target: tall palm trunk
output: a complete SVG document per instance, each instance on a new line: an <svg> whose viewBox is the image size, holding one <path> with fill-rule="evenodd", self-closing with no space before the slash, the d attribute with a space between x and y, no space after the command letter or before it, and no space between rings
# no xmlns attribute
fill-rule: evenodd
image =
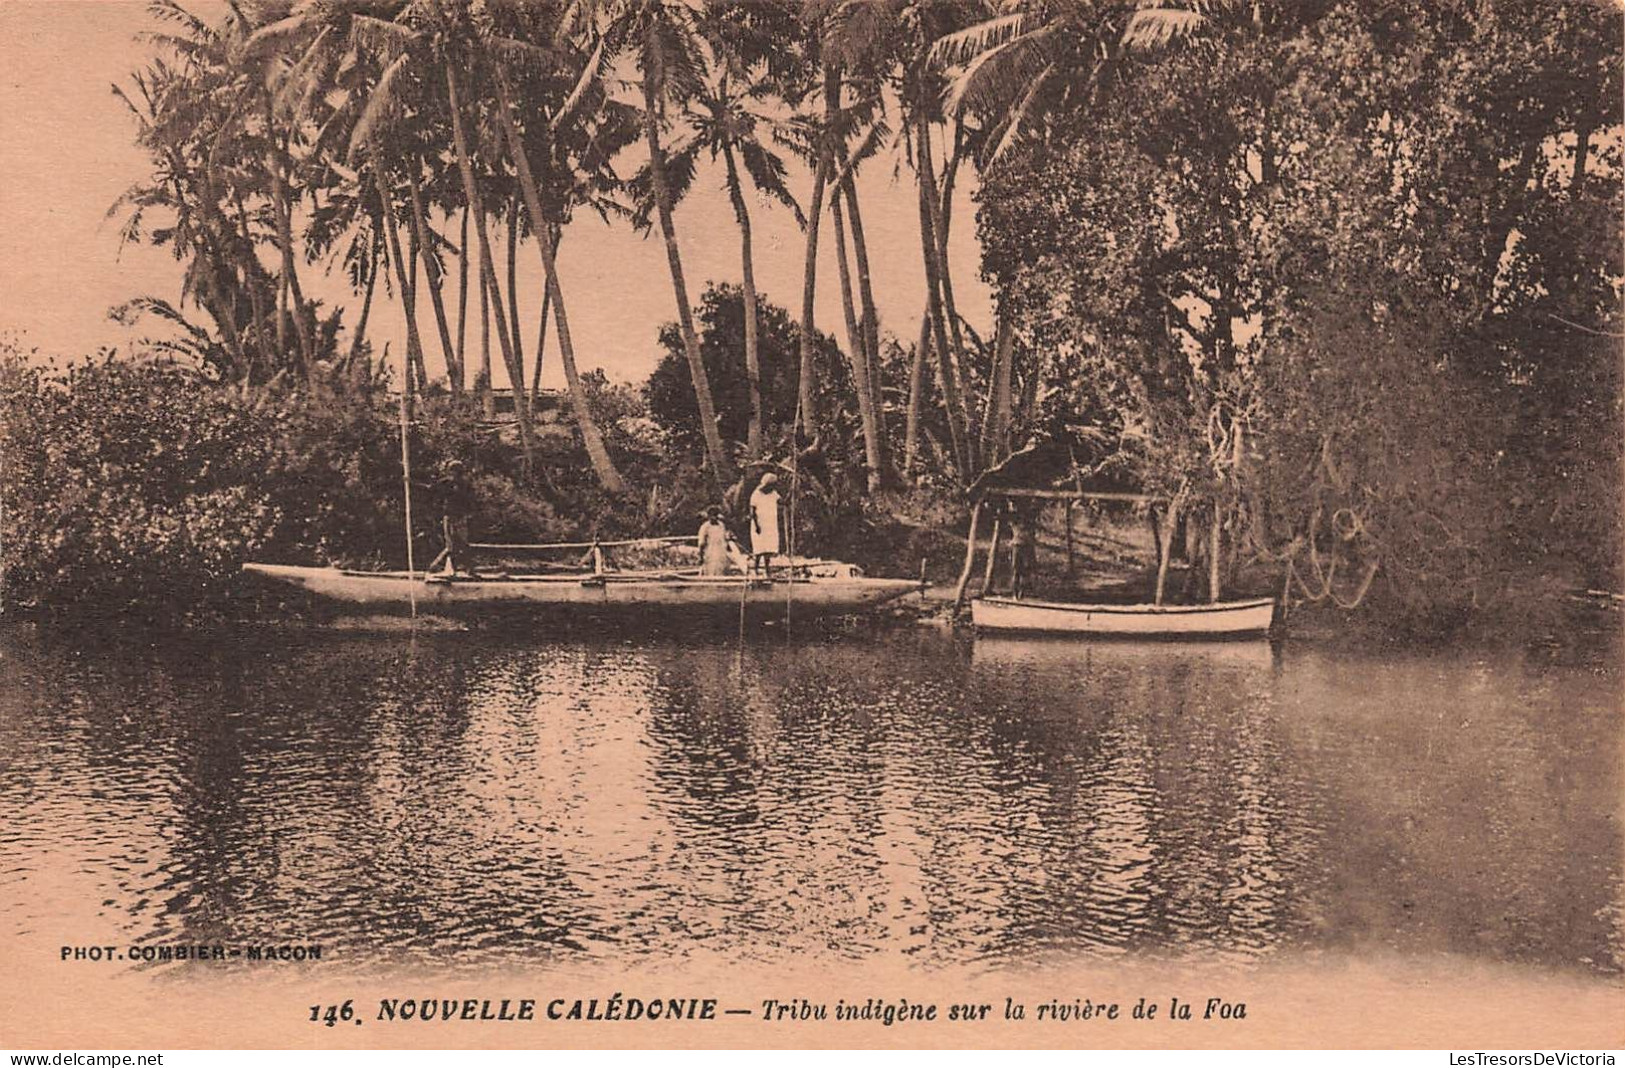
<svg viewBox="0 0 1625 1068"><path fill-rule="evenodd" d="M1009 448L1009 434L1012 411L1011 383L1012 377L1014 330L1008 311L998 314L987 416L983 421L982 453L989 466L1002 460Z"/></svg>
<svg viewBox="0 0 1625 1068"><path fill-rule="evenodd" d="M866 239L853 175L849 171L843 182L854 250L859 292L863 311L862 327L864 332L868 371L877 428L877 448L883 481L890 479L888 434L885 422L878 317L873 291Z"/></svg>
<svg viewBox="0 0 1625 1068"><path fill-rule="evenodd" d="M379 270L380 237L375 231L369 254L369 269L363 306L353 333L348 362L352 364L359 358L364 343Z"/></svg>
<svg viewBox="0 0 1625 1068"><path fill-rule="evenodd" d="M825 103L823 128L819 133L813 161L814 180L807 218L800 347L798 417L801 427L816 425L815 303L819 230L824 204L824 191L832 161L832 141L840 107L841 75L838 63L825 62L824 85Z"/></svg>
<svg viewBox="0 0 1625 1068"><path fill-rule="evenodd" d="M468 291L468 221L469 213L466 207L463 212L459 250L458 316L457 323L456 354L456 374L453 385L454 392L461 393L463 386L463 378L466 367L465 350Z"/></svg>
<svg viewBox="0 0 1625 1068"><path fill-rule="evenodd" d="M970 461L973 466L972 476L980 472L977 444L977 428L971 419L974 409L968 395L969 388L961 361L965 349L952 284L950 259L948 251L951 210L956 173L963 154L962 130L956 128L955 143L944 171L940 198L932 198L931 204L937 248L939 278L942 289L943 310L951 343L950 360L962 403L962 412Z"/></svg>
<svg viewBox="0 0 1625 1068"><path fill-rule="evenodd" d="M421 342L416 323L414 287L400 245L398 228L390 191L383 175L383 158L378 141L374 138L370 146L375 187L380 203L386 237L401 294L407 332L407 361L405 377L405 388L409 394L413 390L413 369L421 364Z"/></svg>
<svg viewBox="0 0 1625 1068"><path fill-rule="evenodd" d="M451 392L461 394L463 386L463 374L460 346L453 346L442 293L444 277L438 258L433 254L428 241L435 235L428 224L417 173L415 169L409 167L408 172L413 237L423 264Z"/></svg>
<svg viewBox="0 0 1625 1068"><path fill-rule="evenodd" d="M699 418L709 464L716 487L720 492L731 480L731 467L720 436L708 375L704 365L687 293L672 216L673 206L665 171L665 160L660 141L658 103L653 84L647 76L643 79L644 107L644 129L650 160L650 174L677 305L679 325L696 397Z"/></svg>
<svg viewBox="0 0 1625 1068"><path fill-rule="evenodd" d="M750 410L747 434L747 454L751 460L759 458L762 452L763 408L759 354L758 301L754 277L751 223L740 177L731 147L725 145L723 154L726 165L728 190L741 233L743 292L745 320L745 360Z"/></svg>
<svg viewBox="0 0 1625 1068"><path fill-rule="evenodd" d="M448 93L454 144L466 200L471 209L480 248L480 268L492 309L498 320L498 339L513 388L515 413L519 433L524 474L528 479L533 464L534 446L528 395L523 387L524 380L506 325L485 215L461 109L461 95L455 62L447 62L444 67Z"/></svg>
<svg viewBox="0 0 1625 1068"><path fill-rule="evenodd" d="M560 344L560 358L578 427L595 474L607 491L617 494L625 493L628 488L609 455L600 431L591 413L577 368L561 286L558 277L554 242L521 135L513 119L511 94L505 76L499 71L497 77L500 120L514 161L541 255L548 295ZM522 380L516 388L523 393ZM544 304L543 323L548 309Z"/></svg>
<svg viewBox="0 0 1625 1068"><path fill-rule="evenodd" d="M867 342L856 316L848 261L840 191L836 188L830 202L843 311L849 346L854 388L857 395L860 419L864 439L868 489L872 493L880 488L882 474L878 430L870 378L870 361L867 351Z"/></svg>
<svg viewBox="0 0 1625 1068"><path fill-rule="evenodd" d="M495 416L495 402L493 393L490 336L490 291L483 271L478 273L480 329L480 368L476 378L476 389L484 416L488 421Z"/></svg>
<svg viewBox="0 0 1625 1068"><path fill-rule="evenodd" d="M544 286L543 298L539 323L536 347L536 357L533 363L531 386L531 392L533 409L537 408L541 401L541 391L540 382L543 370L548 322L551 308L551 292Z"/></svg>
<svg viewBox="0 0 1625 1068"><path fill-rule="evenodd" d="M510 333L517 358L522 369L524 362L524 352L522 344L522 317L519 305L517 279L517 250L520 238L519 207L518 195L510 195L507 225L507 284ZM522 388L523 380L515 384L515 389Z"/></svg>
<svg viewBox="0 0 1625 1068"><path fill-rule="evenodd" d="M923 395L924 369L931 343L931 332L932 318L928 309L922 316L920 330L914 354L910 363L908 400L905 427L903 473L906 478L912 478L915 472L919 437L919 419Z"/></svg>
<svg viewBox="0 0 1625 1068"><path fill-rule="evenodd" d="M298 277L292 230L291 204L283 170L285 159L276 149L268 149L266 161L272 184L273 205L286 292L285 303L291 303L292 320L300 345L301 357L307 377L314 373L315 345L311 326L306 318L306 307ZM268 96L264 103L267 139L274 139L274 125L270 101ZM279 346L284 338L279 337Z"/></svg>
<svg viewBox="0 0 1625 1068"><path fill-rule="evenodd" d="M289 283L286 269L278 272L277 285L277 312L275 336L278 362L287 358L287 337L289 298Z"/></svg>
<svg viewBox="0 0 1625 1068"><path fill-rule="evenodd" d="M411 237L406 261L409 272L409 284L408 288L412 301L412 327L416 327L415 319L416 299L419 289L420 248L415 237ZM428 379L422 341L420 332L415 350L409 353L411 366L415 373L418 390L427 389Z"/></svg>
<svg viewBox="0 0 1625 1068"><path fill-rule="evenodd" d="M844 211L838 191L830 200L829 207L832 220L837 266L837 279L848 351L853 364L854 384L857 380L857 363L866 362L866 339L862 332L855 308L855 303L844 221Z"/></svg>
<svg viewBox="0 0 1625 1068"><path fill-rule="evenodd" d="M531 388L533 409L539 408L542 399L541 384L546 347L547 327L551 313L552 297L551 289L544 284L542 307L539 319L535 361L533 367ZM558 247L562 239L562 230L549 224L548 237L553 243L554 256L556 261Z"/></svg>
<svg viewBox="0 0 1625 1068"><path fill-rule="evenodd" d="M234 193L234 200L237 216L237 239L241 242L238 258L242 265L243 283L248 292L254 321L254 334L260 357L268 366L273 362L264 334L266 313L262 291L264 273L255 252L248 224L247 214L240 193ZM376 256L376 243L373 250Z"/></svg>
<svg viewBox="0 0 1625 1068"><path fill-rule="evenodd" d="M923 115L917 123L916 144L919 212L922 248L928 292L928 312L931 322L940 389L945 407L953 457L962 484L968 484L972 476L966 438L967 432L961 397L949 347L942 303L935 231L931 202L935 195L934 171L930 159L928 124Z"/></svg>

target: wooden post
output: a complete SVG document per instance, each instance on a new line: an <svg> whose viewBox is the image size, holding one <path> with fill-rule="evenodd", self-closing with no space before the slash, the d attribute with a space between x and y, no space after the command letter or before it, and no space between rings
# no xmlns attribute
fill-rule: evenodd
<svg viewBox="0 0 1625 1068"><path fill-rule="evenodd" d="M981 597L986 595L992 590L992 580L995 568L1003 524L1002 518L996 517L993 526L990 545L980 593Z"/></svg>
<svg viewBox="0 0 1625 1068"><path fill-rule="evenodd" d="M1155 587L1154 604L1161 605L1164 597L1167 573L1171 556L1172 542L1186 491L1186 487L1182 484L1169 502L1159 530L1154 519L1153 528L1157 530L1158 568Z"/></svg>
<svg viewBox="0 0 1625 1068"><path fill-rule="evenodd" d="M1064 505L1065 540L1066 562L1066 574L1070 579L1074 572L1073 513L1074 504L1073 500L1067 500Z"/></svg>
<svg viewBox="0 0 1625 1068"><path fill-rule="evenodd" d="M953 615L957 616L962 608L969 579L973 565L982 504L978 502L972 506L966 545L966 553L960 575L956 587L953 611Z"/></svg>
<svg viewBox="0 0 1625 1068"><path fill-rule="evenodd" d="M1209 560L1210 569L1209 578L1209 595L1210 603L1218 603L1221 592L1221 572L1220 563L1221 541L1221 519L1222 515L1219 502L1216 498L1213 505L1210 533Z"/></svg>
<svg viewBox="0 0 1625 1068"><path fill-rule="evenodd" d="M412 619L417 617L416 598L416 588L411 501L411 476L409 436L408 394L404 390L400 396L399 416L403 477L405 526L409 597ZM411 369L408 363L406 378L410 383Z"/></svg>

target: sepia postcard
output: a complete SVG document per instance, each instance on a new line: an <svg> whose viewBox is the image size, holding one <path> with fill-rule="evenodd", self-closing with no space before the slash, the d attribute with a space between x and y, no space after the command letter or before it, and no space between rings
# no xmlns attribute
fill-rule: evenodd
<svg viewBox="0 0 1625 1068"><path fill-rule="evenodd" d="M1625 348L1625 8L1604 0L0 0L0 985L6 1053L258 1049L954 1048L1530 1050L1554 1064L1611 1064L1625 1041Z"/></svg>

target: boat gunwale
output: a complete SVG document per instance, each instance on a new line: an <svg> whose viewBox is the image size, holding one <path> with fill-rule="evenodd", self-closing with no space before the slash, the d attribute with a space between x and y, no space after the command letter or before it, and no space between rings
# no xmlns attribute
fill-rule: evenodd
<svg viewBox="0 0 1625 1068"><path fill-rule="evenodd" d="M368 581L419 582L429 585L463 587L547 584L706 586L751 587L801 585L833 586L848 585L875 588L882 585L898 588L919 586L918 580L869 576L779 576L729 575L715 576L670 571L545 574L513 574L501 576L459 575L451 576L434 572L368 571L331 567L265 564L252 562L244 564L244 570L270 577L315 579L360 579Z"/></svg>
<svg viewBox="0 0 1625 1068"><path fill-rule="evenodd" d="M1215 614L1255 610L1267 606L1274 607L1276 602L1274 597L1264 597L1241 601L1202 605L1115 605L1041 601L999 597L977 597L976 602L1004 608L1035 609L1080 614L1092 613L1126 615L1170 615Z"/></svg>

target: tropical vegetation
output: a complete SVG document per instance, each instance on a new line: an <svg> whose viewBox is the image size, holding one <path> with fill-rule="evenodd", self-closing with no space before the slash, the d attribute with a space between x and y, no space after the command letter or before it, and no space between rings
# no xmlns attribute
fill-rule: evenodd
<svg viewBox="0 0 1625 1068"><path fill-rule="evenodd" d="M183 267L178 295L139 294L115 314L172 325L150 348L187 370L89 368L49 380L12 368L7 388L30 433L117 433L72 395L117 409L161 387L242 438L244 462L165 471L194 487L181 528L212 531L235 508L243 529L200 553L210 583L248 551L353 556L369 538L389 554L383 474L397 388L444 492L432 508L530 537L581 526L636 532L689 523L702 502L740 493L767 466L802 470L827 530L888 531L963 515L964 490L1029 443L1067 449L1078 482L1109 472L1146 494L1167 547L1178 530L1206 597L1264 574L1311 602L1377 606L1392 621L1450 628L1540 582L1619 588L1622 113L1618 9L1588 0L1296 3L1156 0L233 0L218 21L155 0L151 61L118 84L151 170L114 208L122 238L167 247ZM659 233L675 315L657 340L667 354L640 395L580 366L566 298L591 299L562 275L558 250L585 217ZM876 295L896 283L872 270L859 174L887 167L911 187L924 288L908 321L881 323ZM739 276L692 283L682 258L683 198L702 180L725 188L738 230ZM44 500L6 509L6 577L48 597L59 562L39 543ZM753 250L762 226L793 233L806 252L801 301L792 314L757 291ZM995 304L991 329L978 334L955 295L965 268L948 253L953 226L975 226ZM378 301L396 300L408 324L403 372L390 383L368 335ZM566 382L563 412L550 410L538 384L551 346ZM494 429L493 357L513 384L511 429ZM355 299L329 308L309 294L314 275L343 277ZM842 329L814 321L819 284L839 290ZM535 254L544 282L535 293L518 284L519 256ZM7 492L34 468L7 456ZM266 482L270 470L306 488L293 494ZM368 516L332 514L367 499ZM817 275L833 244L835 278Z"/></svg>

